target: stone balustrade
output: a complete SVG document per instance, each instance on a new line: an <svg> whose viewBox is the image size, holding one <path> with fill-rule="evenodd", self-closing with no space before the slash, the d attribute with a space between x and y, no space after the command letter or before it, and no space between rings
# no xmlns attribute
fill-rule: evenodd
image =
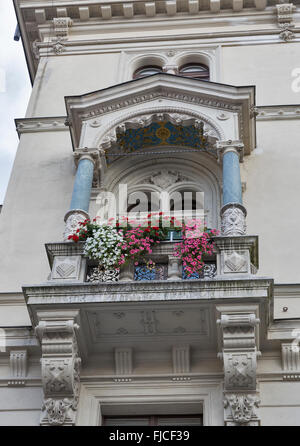
<svg viewBox="0 0 300 446"><path fill-rule="evenodd" d="M182 260L174 255L174 246L176 242L165 241L154 247L152 254L147 256L137 266L133 262L128 262L119 269L102 270L97 263L86 258L83 253L84 242L73 243L67 242L45 244L51 270L48 280L56 282L112 282L117 281L124 282L148 280L183 280L192 279L209 280L222 279L226 277L246 278L256 273L258 267L257 236L240 236L230 237L215 237L216 252L215 256L204 258L205 265L201 274L188 277L182 267ZM154 263L153 267L148 267L146 261L151 259Z"/></svg>

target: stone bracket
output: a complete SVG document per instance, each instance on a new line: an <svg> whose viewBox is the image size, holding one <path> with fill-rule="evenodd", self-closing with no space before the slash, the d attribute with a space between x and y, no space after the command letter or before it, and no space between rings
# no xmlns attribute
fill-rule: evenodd
<svg viewBox="0 0 300 446"><path fill-rule="evenodd" d="M240 308L229 307L221 310L220 319L217 320L220 330L222 349L222 353L218 355L223 359L224 369L224 413L225 425L257 425L258 421L254 408L258 406L256 376L258 349L257 350L256 327L261 322L257 317L256 312L250 309L247 311Z"/></svg>
<svg viewBox="0 0 300 446"><path fill-rule="evenodd" d="M77 342L77 333L79 329L78 321L79 315L78 311L70 310L62 312L53 311L45 312L38 312L38 316L39 322L36 328L36 333L40 341L42 349L41 368L42 366L42 381L44 393L44 402L42 408L41 425L74 425L76 421L76 411L78 402L80 381L79 374L81 360L79 356Z"/></svg>

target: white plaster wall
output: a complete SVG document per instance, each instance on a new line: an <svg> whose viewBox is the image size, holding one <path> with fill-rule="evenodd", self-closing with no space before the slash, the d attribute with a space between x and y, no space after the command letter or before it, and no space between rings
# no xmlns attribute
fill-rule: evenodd
<svg viewBox="0 0 300 446"><path fill-rule="evenodd" d="M288 43L282 42L277 44L263 45L250 45L236 46L232 47L228 46L222 48L222 78L221 82L234 85L256 85L256 101L257 105L300 104L300 92L296 93L292 90L292 81L296 78L291 76L294 68L300 68L300 47L299 43Z"/></svg>
<svg viewBox="0 0 300 446"><path fill-rule="evenodd" d="M61 241L64 228L64 215L70 204L75 171L69 134L68 130L58 132L23 134L16 157L0 219L0 245L1 249L0 264L0 290L5 292L14 291L20 291L21 285L45 282L50 271L46 254L44 244L53 241Z"/></svg>
<svg viewBox="0 0 300 446"><path fill-rule="evenodd" d="M59 56L42 58L40 62L31 97L27 112L26 117L57 116L66 116L66 111L64 97L66 96L79 95L106 88L116 83L119 56L119 52L114 53L109 53L86 55Z"/></svg>
<svg viewBox="0 0 300 446"><path fill-rule="evenodd" d="M14 388L0 387L0 426L35 426L39 425L42 402L42 389L39 387Z"/></svg>
<svg viewBox="0 0 300 446"><path fill-rule="evenodd" d="M261 403L259 411L262 426L300 426L300 382L260 382L260 395Z"/></svg>
<svg viewBox="0 0 300 446"><path fill-rule="evenodd" d="M300 241L297 237L300 217L300 212L298 192L300 188L300 178L299 174L300 156L298 141L299 127L299 120L286 120L282 121L271 121L257 122L257 148L250 156L246 157L242 166L242 181L246 181L246 190L243 197L245 205L248 211L247 221L248 229L248 234L259 234L259 247L260 265L259 274L274 277L275 281L279 283L299 282L299 262L297 262L297 254L300 248Z"/></svg>

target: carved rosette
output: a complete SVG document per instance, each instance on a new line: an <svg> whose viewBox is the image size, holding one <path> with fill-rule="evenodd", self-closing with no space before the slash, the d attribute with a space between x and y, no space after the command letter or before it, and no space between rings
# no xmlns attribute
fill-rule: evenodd
<svg viewBox="0 0 300 446"><path fill-rule="evenodd" d="M256 384L257 357L259 353L256 346L256 326L259 322L254 313L237 313L235 314L222 314L221 319L217 321L221 325L223 349L221 356L222 356L224 365L224 393L225 425L237 425L244 424L255 425L259 421L254 409L259 403L257 396Z"/></svg>
<svg viewBox="0 0 300 446"><path fill-rule="evenodd" d="M76 334L79 328L73 319L64 320L49 318L40 322L36 329L37 334L40 339L42 347L42 356L41 361L42 375L42 379L44 394L44 402L42 408L41 425L74 425L76 420L76 413L79 395L80 377L79 373L81 360L78 355L78 351Z"/></svg>
<svg viewBox="0 0 300 446"><path fill-rule="evenodd" d="M85 219L89 218L89 215L85 211L77 209L73 210L71 210L66 214L64 219L65 221L65 228L63 236L63 240L65 241L69 241L68 239L69 235L71 235L75 233L78 228L80 228L80 227L79 223L84 221Z"/></svg>
<svg viewBox="0 0 300 446"><path fill-rule="evenodd" d="M246 234L246 217L247 213L245 208L241 204L228 204L224 206L221 210L221 231L222 235L227 236L238 236Z"/></svg>

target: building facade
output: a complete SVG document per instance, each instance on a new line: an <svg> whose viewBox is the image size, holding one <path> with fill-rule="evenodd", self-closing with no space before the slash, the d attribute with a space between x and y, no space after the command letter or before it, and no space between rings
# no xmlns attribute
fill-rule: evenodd
<svg viewBox="0 0 300 446"><path fill-rule="evenodd" d="M298 341L300 329L299 239L296 235L300 216L297 193L299 189L300 49L300 2L289 3L266 0L122 0L13 0L33 88L25 119L15 119L20 142L0 218L0 425L92 425L163 424L219 426L300 425L300 362ZM148 198L163 192L200 194L203 199L201 207L208 226L221 230L215 239L216 253L207 260L203 275L188 281L179 258L174 256L172 238L154 249L155 270L150 273L131 263L118 270L99 272L98 266L83 255L83 242L75 243L67 239L87 216L109 218L108 197L114 196L121 209L128 212L130 200L135 203L142 191ZM152 204L152 209L162 211L162 199ZM126 185L125 202L120 187Z"/></svg>

